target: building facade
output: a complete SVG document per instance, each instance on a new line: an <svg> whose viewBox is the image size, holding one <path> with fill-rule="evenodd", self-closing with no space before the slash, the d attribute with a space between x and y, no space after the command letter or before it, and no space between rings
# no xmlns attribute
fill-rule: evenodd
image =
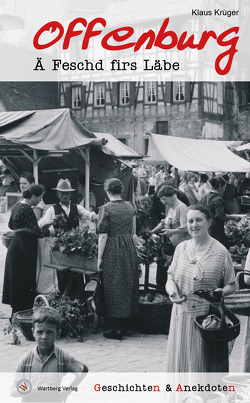
<svg viewBox="0 0 250 403"><path fill-rule="evenodd" d="M191 59L191 52L178 52L171 54L169 62L176 60L196 72L198 63L203 65L207 73L202 76L197 75L194 82L179 77L179 81L141 81L136 77L135 81L124 81L121 74L120 81L112 81L112 76L101 81L96 81L88 75L88 70L75 76L75 72L66 72L67 78L62 76L59 83L0 83L0 110L48 109L58 107L69 107L79 120L92 132L108 132L139 153L147 154L148 142L149 138L147 133L156 133L164 135L222 140L248 140L250 124L249 113L250 83L222 82L213 82L209 80L209 68L214 69L214 41L207 43L206 51L201 61L199 52L192 52L195 58ZM109 15L109 28L114 29L132 20L136 38L151 29L158 33L165 17L171 18L171 28L179 35L187 28L199 39L203 31L213 29L218 32L231 26L229 17L221 28L219 18L197 18L191 14L188 2L181 0L170 1L166 6L165 0L157 0L152 8L152 0L124 0L120 3L113 0L95 0L90 3L85 0L56 0L52 3L46 0L39 5L41 13L44 8L50 7L50 15L55 15L57 20L70 21L79 16L86 17L89 22L93 17ZM42 22L34 0L0 0L0 10L2 14L0 21L0 40L13 40L13 30L18 34L14 45L20 49L20 54L25 57L24 48L20 46L21 32L27 39L31 34L27 29L35 30ZM81 44L82 37L72 39L70 59L67 52L60 55L63 61L88 59L90 63L100 59L100 38L96 37L97 43L92 39L87 50L82 53ZM199 10L213 7L230 8L230 1L196 1ZM239 9L241 16L248 15L250 7L250 0L242 2L235 0L235 8ZM118 54L121 59L131 62L132 52ZM137 53L144 57L145 45ZM154 59L160 58L157 48ZM250 24L246 21L245 30L249 29ZM176 16L176 6L181 12ZM187 69L185 77L191 72ZM35 13L37 20L32 17ZM246 38L250 37L246 31Z"/></svg>
<svg viewBox="0 0 250 403"><path fill-rule="evenodd" d="M237 136L235 121L237 114L238 103L237 88L234 82L186 82L182 81L168 82L153 82L149 81L139 82L114 82L105 81L101 82L89 82L59 83L59 97L60 107L68 107L73 110L77 118L93 132L108 132L138 152L147 154L148 134L152 132L164 135L195 138L234 140Z"/></svg>

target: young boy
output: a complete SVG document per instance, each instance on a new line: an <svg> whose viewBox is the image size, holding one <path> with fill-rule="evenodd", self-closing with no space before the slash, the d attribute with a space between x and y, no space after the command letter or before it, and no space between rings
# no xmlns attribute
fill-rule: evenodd
<svg viewBox="0 0 250 403"><path fill-rule="evenodd" d="M88 368L81 362L59 348L55 344L56 339L60 336L60 331L61 319L57 310L50 307L42 307L34 312L33 317L33 333L36 343L35 348L27 352L20 360L14 372L23 374L19 378L16 374L12 389L11 395L18 397L23 396L23 401L65 401L68 395L73 391L78 391L77 387L84 377L79 373L88 372ZM74 381L67 385L61 385L62 378L66 373L75 373ZM30 380L32 387L31 393L28 393L27 385L25 386L22 385L22 379ZM60 376L59 373L65 373ZM21 383L19 386L19 380Z"/></svg>

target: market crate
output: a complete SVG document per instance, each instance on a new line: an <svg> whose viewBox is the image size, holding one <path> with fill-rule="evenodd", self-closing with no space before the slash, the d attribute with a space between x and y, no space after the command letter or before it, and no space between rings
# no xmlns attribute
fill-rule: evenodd
<svg viewBox="0 0 250 403"><path fill-rule="evenodd" d="M50 254L50 263L52 264L66 266L81 269L92 272L97 272L97 257L94 257L90 259L86 257L82 256L72 253L70 254L64 253L60 251L52 250Z"/></svg>

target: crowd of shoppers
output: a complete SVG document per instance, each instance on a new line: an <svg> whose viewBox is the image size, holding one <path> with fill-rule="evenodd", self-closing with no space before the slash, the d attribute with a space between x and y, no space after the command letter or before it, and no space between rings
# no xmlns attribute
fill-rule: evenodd
<svg viewBox="0 0 250 403"><path fill-rule="evenodd" d="M151 225L150 232L163 234L166 243L171 244L173 257L170 267L158 265L156 284L166 290L173 304L167 352L167 372L228 372L228 352L227 343L216 345L206 345L194 323L195 316L206 313L209 305L207 301L202 301L193 294L198 290L219 290L223 296L235 292L235 279L232 260L230 255L224 229L224 222L230 219L239 220L234 214L242 211L242 198L250 194L250 179L245 175L239 175L232 173L204 173L182 172L181 179L176 170L166 166L151 167L140 164L139 168L134 170L135 186L134 190L137 197L144 195L152 197L152 205L150 213ZM104 337L119 340L126 334L129 318L138 312L139 302L139 283L137 254L133 239L133 226L136 209L131 202L123 200L123 184L118 178L111 178L103 185L109 201L101 207L98 216L94 211L89 212L83 206L70 202L71 196L75 190L68 179L60 179L55 189L59 202L55 205L50 207L38 221L33 209L42 202L44 188L34 184L34 177L28 173L23 173L19 179L19 186L23 196L12 208L9 226L15 233L7 253L2 302L11 305L13 312L32 308L36 292L36 270L38 250L38 239L55 234L58 216L63 214L65 221L65 232L83 225L88 221L97 222L97 233L99 233L97 270L103 274L103 281L106 315L108 329L103 333ZM62 285L58 277L59 290L62 294L67 279L62 279Z"/></svg>

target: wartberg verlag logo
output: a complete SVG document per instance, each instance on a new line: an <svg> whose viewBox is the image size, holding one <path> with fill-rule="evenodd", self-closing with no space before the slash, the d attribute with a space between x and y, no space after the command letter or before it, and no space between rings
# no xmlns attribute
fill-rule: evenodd
<svg viewBox="0 0 250 403"><path fill-rule="evenodd" d="M32 385L30 381L26 379L22 379L24 380L20 380L17 384L17 390L21 395L25 395L31 392L32 388Z"/></svg>

